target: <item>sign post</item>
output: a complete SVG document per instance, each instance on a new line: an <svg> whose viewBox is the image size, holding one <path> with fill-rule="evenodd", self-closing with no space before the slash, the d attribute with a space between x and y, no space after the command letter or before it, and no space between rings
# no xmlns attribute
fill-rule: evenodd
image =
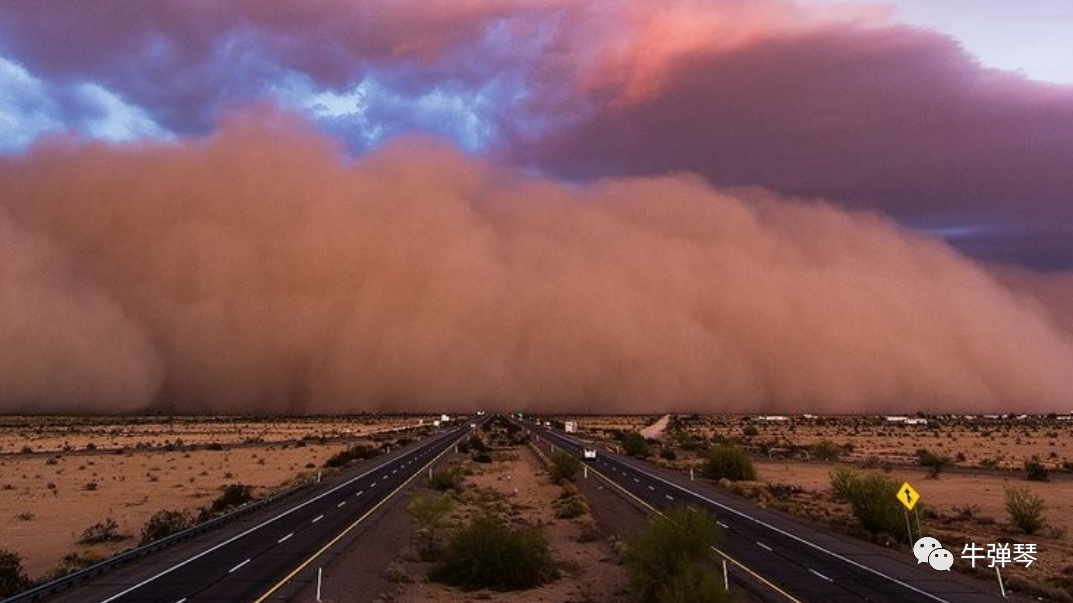
<svg viewBox="0 0 1073 603"><path fill-rule="evenodd" d="M895 496L902 504L905 508L905 516L910 547L914 542L911 525L909 518L909 511L913 511L920 499L920 494L907 482L903 482Z"/></svg>

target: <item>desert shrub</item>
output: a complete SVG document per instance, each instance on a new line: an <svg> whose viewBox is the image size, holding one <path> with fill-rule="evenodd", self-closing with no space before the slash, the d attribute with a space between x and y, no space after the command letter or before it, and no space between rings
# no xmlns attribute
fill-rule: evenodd
<svg viewBox="0 0 1073 603"><path fill-rule="evenodd" d="M421 542L421 555L424 560L434 559L440 551L442 534L448 516L454 507L454 500L447 494L440 494L436 495L425 495L415 496L407 506L407 510L416 525Z"/></svg>
<svg viewBox="0 0 1073 603"><path fill-rule="evenodd" d="M644 437L639 433L634 431L622 434L621 442L624 452L631 457L642 458L649 456L649 449L648 444Z"/></svg>
<svg viewBox="0 0 1073 603"><path fill-rule="evenodd" d="M662 515L653 517L647 526L627 541L625 560L631 590L639 603L666 603L684 601L720 602L729 600L721 588L710 590L706 585L711 581L702 574L713 572L707 562L711 547L717 543L718 529L709 514L685 508L675 508ZM692 588L698 588L697 598L690 597Z"/></svg>
<svg viewBox="0 0 1073 603"><path fill-rule="evenodd" d="M853 482L859 477L857 472L853 467L842 465L833 469L830 474L830 484L835 496L840 499L848 501Z"/></svg>
<svg viewBox="0 0 1073 603"><path fill-rule="evenodd" d="M563 489L561 494L553 503L556 517L562 519L572 519L583 516L588 513L590 509L587 499L579 493L576 487L572 484L567 484Z"/></svg>
<svg viewBox="0 0 1073 603"><path fill-rule="evenodd" d="M550 460L550 473L553 480L557 483L573 480L576 475L582 470L582 462L572 454L559 450L551 455Z"/></svg>
<svg viewBox="0 0 1073 603"><path fill-rule="evenodd" d="M0 549L0 597L5 598L19 593L28 589L32 585L23 568L21 558L18 554L8 550Z"/></svg>
<svg viewBox="0 0 1073 603"><path fill-rule="evenodd" d="M810 456L814 459L824 461L835 461L839 459L842 453L842 449L830 440L824 439L812 445L810 449Z"/></svg>
<svg viewBox="0 0 1073 603"><path fill-rule="evenodd" d="M463 471L461 467L454 466L434 472L429 480L429 487L439 491L458 490L461 488L463 477Z"/></svg>
<svg viewBox="0 0 1073 603"><path fill-rule="evenodd" d="M726 479L731 481L756 480L757 474L752 459L746 451L739 447L727 444L714 446L709 452L701 474L706 478L715 480Z"/></svg>
<svg viewBox="0 0 1073 603"><path fill-rule="evenodd" d="M917 449L918 464L929 469L929 477L937 477L948 463L948 459L927 449Z"/></svg>
<svg viewBox="0 0 1073 603"><path fill-rule="evenodd" d="M753 437L759 435L759 431L757 427L753 425L746 425L742 430L743 436L749 437Z"/></svg>
<svg viewBox="0 0 1073 603"><path fill-rule="evenodd" d="M468 447L474 451L483 452L489 452L489 447L479 435L474 435L469 438L468 443Z"/></svg>
<svg viewBox="0 0 1073 603"><path fill-rule="evenodd" d="M1026 473L1026 478L1031 481L1049 481L1049 472L1045 466L1040 462L1039 458L1035 456L1025 462L1024 466Z"/></svg>
<svg viewBox="0 0 1073 603"><path fill-rule="evenodd" d="M468 526L456 532L450 540L442 559L429 575L432 580L460 587L466 590L487 589L498 591L524 590L547 583L558 577L558 571L542 532L536 528L512 529L494 517L483 516L477 518Z"/></svg>
<svg viewBox="0 0 1073 603"><path fill-rule="evenodd" d="M669 460L671 461L676 460L677 456L673 449L668 447L662 447L659 454L660 458L665 460Z"/></svg>
<svg viewBox="0 0 1073 603"><path fill-rule="evenodd" d="M227 511L233 508L247 503L253 500L252 490L250 486L242 484L230 484L223 487L221 493L211 504L206 510L206 514L210 516L219 514Z"/></svg>
<svg viewBox="0 0 1073 603"><path fill-rule="evenodd" d="M374 447L366 445L354 445L336 453L327 459L324 464L324 468L339 468L344 467L356 460L363 460L372 458L380 454L380 450Z"/></svg>
<svg viewBox="0 0 1073 603"><path fill-rule="evenodd" d="M120 534L118 530L118 526L115 520L111 518L108 518L103 521L93 525L84 530L78 541L81 544L93 544L123 540L127 537Z"/></svg>
<svg viewBox="0 0 1073 603"><path fill-rule="evenodd" d="M187 529L193 525L193 519L188 512L179 510L161 510L152 515L143 527L141 534L141 544L147 544Z"/></svg>
<svg viewBox="0 0 1073 603"><path fill-rule="evenodd" d="M718 603L732 600L723 587L722 580L714 572L697 565L691 565L675 576L659 589L656 600L660 603Z"/></svg>
<svg viewBox="0 0 1073 603"><path fill-rule="evenodd" d="M106 558L99 553L89 552L72 552L63 557L58 567L53 570L52 575L54 578L63 576L90 566L102 561Z"/></svg>
<svg viewBox="0 0 1073 603"><path fill-rule="evenodd" d="M679 444L682 449L686 451L694 451L703 449L706 445L705 441L690 434L686 433L679 438Z"/></svg>
<svg viewBox="0 0 1073 603"><path fill-rule="evenodd" d="M1043 498L1026 488L1016 487L1006 487L1005 492L1005 507L1012 523L1021 531L1026 534L1033 534L1039 531L1045 524L1043 513L1045 506Z"/></svg>
<svg viewBox="0 0 1073 603"><path fill-rule="evenodd" d="M476 451L472 456L473 461L478 463L487 464L493 462L493 457L489 452L485 451Z"/></svg>
<svg viewBox="0 0 1073 603"><path fill-rule="evenodd" d="M903 508L896 498L899 484L890 478L880 474L869 473L850 477L844 497L850 503L853 514L862 528L873 535L884 534L895 534L902 528Z"/></svg>

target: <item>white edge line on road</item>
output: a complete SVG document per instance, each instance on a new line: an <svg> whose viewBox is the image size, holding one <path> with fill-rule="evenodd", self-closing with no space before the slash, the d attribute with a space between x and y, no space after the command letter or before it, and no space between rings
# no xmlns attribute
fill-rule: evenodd
<svg viewBox="0 0 1073 603"><path fill-rule="evenodd" d="M833 579L811 568L807 568L809 572L810 572L822 579L827 581L831 583L833 583Z"/></svg>
<svg viewBox="0 0 1073 603"><path fill-rule="evenodd" d="M242 562L231 568L228 572L229 574L234 572L249 563L252 559L248 558L246 560Z"/></svg>
<svg viewBox="0 0 1073 603"><path fill-rule="evenodd" d="M951 603L950 601L916 587L903 581L811 542L729 506L711 499L701 494L687 489L658 475L650 473L631 464L623 463L637 472L659 481L680 491L690 494L699 499L757 524L846 563L885 579L940 603ZM570 438L555 433L554 435L572 442L577 446L582 445Z"/></svg>
<svg viewBox="0 0 1073 603"><path fill-rule="evenodd" d="M376 471L382 470L380 466L370 469L357 476L330 489L257 525L250 528L239 534L158 573L106 599L102 600L98 603L109 603L134 591L172 572L244 537L266 526L355 482ZM430 440L429 445L447 438L447 433L443 436ZM424 450L423 447L416 450ZM407 454L413 454L414 450Z"/></svg>

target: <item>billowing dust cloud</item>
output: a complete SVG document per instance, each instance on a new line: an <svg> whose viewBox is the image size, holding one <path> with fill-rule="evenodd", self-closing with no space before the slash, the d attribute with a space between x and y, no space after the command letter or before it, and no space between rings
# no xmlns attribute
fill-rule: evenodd
<svg viewBox="0 0 1073 603"><path fill-rule="evenodd" d="M486 408L620 412L666 410L726 411L1065 410L1073 398L1073 338L1031 293L1001 284L990 272L933 239L906 233L884 218L842 212L821 203L785 199L757 190L716 190L690 176L562 184L500 168L430 139L400 140L358 160L348 159L331 140L277 115L253 112L227 123L211 139L117 146L54 139L25 156L0 160L0 411L122 411L149 408L202 412L319 412Z"/></svg>

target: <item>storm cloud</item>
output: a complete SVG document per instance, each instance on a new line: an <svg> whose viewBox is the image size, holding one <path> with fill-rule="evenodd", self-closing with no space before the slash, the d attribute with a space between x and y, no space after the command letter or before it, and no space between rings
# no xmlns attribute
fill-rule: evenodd
<svg viewBox="0 0 1073 603"><path fill-rule="evenodd" d="M876 213L850 213L818 200L789 198L756 188L716 189L695 175L601 179L581 185L533 175L467 155L448 142L426 138L402 138L358 159L295 117L262 107L233 114L211 137L111 145L63 137L43 142L24 155L0 159L0 330L4 343L0 365L0 411L109 411L154 408L198 412L274 412L500 408L606 412L676 410L721 411L754 409L854 412L893 410L1037 411L1064 409L1073 395L1073 336L1035 290L1004 280L937 239L911 233Z"/></svg>

